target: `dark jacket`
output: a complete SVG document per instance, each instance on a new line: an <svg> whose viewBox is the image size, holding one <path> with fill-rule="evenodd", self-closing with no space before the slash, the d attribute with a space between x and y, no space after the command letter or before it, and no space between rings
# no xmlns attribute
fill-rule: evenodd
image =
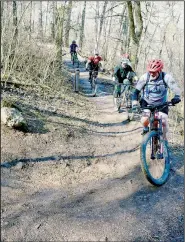
<svg viewBox="0 0 185 242"><path fill-rule="evenodd" d="M123 83L124 78L125 79L128 79L132 81L132 80L136 75L136 74L129 65L127 68L123 68L120 64L120 66L116 66L114 69L114 74L113 74L115 78L119 83Z"/></svg>

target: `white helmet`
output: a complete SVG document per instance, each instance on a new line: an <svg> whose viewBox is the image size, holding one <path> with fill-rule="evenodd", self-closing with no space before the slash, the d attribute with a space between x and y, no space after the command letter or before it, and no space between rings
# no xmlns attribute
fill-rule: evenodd
<svg viewBox="0 0 185 242"><path fill-rule="evenodd" d="M121 60L121 64L125 64L130 66L131 67L132 67L131 63L129 59L124 58Z"/></svg>

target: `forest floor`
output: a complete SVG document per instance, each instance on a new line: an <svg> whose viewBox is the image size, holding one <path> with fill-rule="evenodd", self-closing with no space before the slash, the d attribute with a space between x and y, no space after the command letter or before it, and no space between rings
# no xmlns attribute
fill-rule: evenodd
<svg viewBox="0 0 185 242"><path fill-rule="evenodd" d="M33 91L19 90L7 88L3 90L2 97L11 96L18 99L27 118L30 129L27 133L1 126L1 241L143 241L184 241L184 147L170 143L172 161L169 181L161 187L157 188L148 183L143 174L140 167L140 152L139 148L142 138L141 133L142 129L139 119L128 123L125 112L118 113L113 106L112 93L113 88L110 79L102 75L99 76L98 92L96 97L90 96L90 84L88 80L88 74L82 65L80 69L80 93L69 92L65 99L52 97L44 99ZM74 79L74 69L66 55L65 64Z"/></svg>

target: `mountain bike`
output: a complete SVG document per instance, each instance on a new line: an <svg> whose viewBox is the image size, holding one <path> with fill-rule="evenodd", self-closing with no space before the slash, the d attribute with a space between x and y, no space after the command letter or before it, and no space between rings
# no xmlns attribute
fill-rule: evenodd
<svg viewBox="0 0 185 242"><path fill-rule="evenodd" d="M97 81L98 71L94 70L92 70L91 78L89 79L91 86L93 96L96 96L97 88Z"/></svg>
<svg viewBox="0 0 185 242"><path fill-rule="evenodd" d="M159 116L159 111L166 106L176 106L169 102L164 103L166 104L156 106L152 105L148 105L145 109L149 109L151 112L150 111L149 124L149 132L144 135L143 140L141 144L140 151L141 167L144 174L147 180L152 184L156 186L160 186L164 184L167 180L169 176L170 168L170 160L168 143L167 141L163 139L163 134L162 117Z"/></svg>
<svg viewBox="0 0 185 242"><path fill-rule="evenodd" d="M126 109L127 117L127 118L129 121L133 120L134 114L132 111L132 95L134 86L133 86L127 78L126 80L125 78L124 83L116 83L115 90L114 88L113 101L114 105L116 106L119 113L121 112L121 106ZM118 94L118 97L115 97L115 92L119 93Z"/></svg>
<svg viewBox="0 0 185 242"><path fill-rule="evenodd" d="M77 54L77 52L72 52L71 56L71 60L74 67L76 63L77 64L77 68L79 68L79 62Z"/></svg>

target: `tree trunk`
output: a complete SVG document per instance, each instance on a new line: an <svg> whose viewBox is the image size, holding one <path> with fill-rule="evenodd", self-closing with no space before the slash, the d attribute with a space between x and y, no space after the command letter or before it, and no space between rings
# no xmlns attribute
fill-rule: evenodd
<svg viewBox="0 0 185 242"><path fill-rule="evenodd" d="M57 8L57 18L56 33L56 37L55 41L57 49L57 58L59 62L62 62L62 55L63 39L63 29L64 21L65 9L65 5L63 6L59 6L61 7Z"/></svg>
<svg viewBox="0 0 185 242"><path fill-rule="evenodd" d="M81 12L79 11L77 18L77 26L81 26L81 21L82 17L81 16ZM81 38L80 37L79 35L81 33L79 31L75 31L75 38L76 40Z"/></svg>
<svg viewBox="0 0 185 242"><path fill-rule="evenodd" d="M35 22L33 17L32 24L32 31L34 34L35 28ZM33 16L35 16L35 1L33 4Z"/></svg>
<svg viewBox="0 0 185 242"><path fill-rule="evenodd" d="M31 40L32 28L32 2L31 0L30 9L30 21L29 25L31 25L29 27L30 31L29 36L29 40Z"/></svg>
<svg viewBox="0 0 185 242"><path fill-rule="evenodd" d="M1 24L0 33L2 37L2 29L4 29L4 19L3 15L4 7L4 1L2 1L0 6L1 8ZM1 62L2 62L4 58L4 54L3 43L2 44L3 40L2 38L1 41Z"/></svg>
<svg viewBox="0 0 185 242"><path fill-rule="evenodd" d="M46 13L45 24L44 35L46 38L47 34L47 29L48 15L49 5L49 1L47 1Z"/></svg>
<svg viewBox="0 0 185 242"><path fill-rule="evenodd" d="M99 47L98 38L98 26L99 12L99 1L96 1L96 8L95 23L95 50L93 51L97 51Z"/></svg>
<svg viewBox="0 0 185 242"><path fill-rule="evenodd" d="M85 20L86 10L86 1L84 1L84 5L82 15L82 20L80 30L80 38L79 45L82 49L83 47L84 33Z"/></svg>
<svg viewBox="0 0 185 242"><path fill-rule="evenodd" d="M57 16L56 18L56 3L54 0L52 3L52 12L53 10L52 14L51 29L51 36L53 41L54 41L56 36L55 35L56 20Z"/></svg>
<svg viewBox="0 0 185 242"><path fill-rule="evenodd" d="M1 23L3 26L3 21L4 23L3 18L4 5L4 1L2 1L0 5L1 11L0 10L1 14ZM0 31L1 31L1 30L0 29Z"/></svg>
<svg viewBox="0 0 185 242"><path fill-rule="evenodd" d="M125 37L124 52L129 53L129 49L130 39L129 24L128 18L125 18L124 22L123 31L123 32L125 36Z"/></svg>
<svg viewBox="0 0 185 242"><path fill-rule="evenodd" d="M129 18L129 35L130 39L129 48L129 52L131 56L131 61L134 69L135 69L138 62L137 55L138 54L139 42L140 41L143 28L143 22L141 13L140 2L136 1L134 2L135 6L135 23L134 21L133 10L131 1L127 1L128 12Z"/></svg>
<svg viewBox="0 0 185 242"><path fill-rule="evenodd" d="M119 35L118 39L120 39L120 41L117 41L115 49L117 51L120 47L120 43L121 45L121 55L123 52L123 37L127 35L126 31L125 30L125 24L124 15L126 8L124 4L123 7L123 8L120 21L119 23L120 25L119 31Z"/></svg>
<svg viewBox="0 0 185 242"><path fill-rule="evenodd" d="M12 46L11 50L12 48L12 54L10 56L11 60L13 60L15 53L17 43L18 33L18 28L17 13L17 4L16 0L13 0L13 21L14 31L12 44L11 48Z"/></svg>
<svg viewBox="0 0 185 242"><path fill-rule="evenodd" d="M100 25L98 38L98 42L100 42L100 40L102 32L102 28L103 26L105 13L108 2L106 1L105 1L103 6L103 10L100 18Z"/></svg>
<svg viewBox="0 0 185 242"><path fill-rule="evenodd" d="M39 16L39 35L41 39L42 41L43 39L43 20L42 5L42 1L40 1Z"/></svg>
<svg viewBox="0 0 185 242"><path fill-rule="evenodd" d="M104 58L102 59L107 60L108 52L108 48L110 43L109 42L111 32L112 24L113 7L114 3L113 2L111 6L112 8L110 11L110 17L111 15L108 25L108 31L105 32L109 32L108 33L105 40L106 41L104 51ZM111 56L114 57L114 55Z"/></svg>
<svg viewBox="0 0 185 242"><path fill-rule="evenodd" d="M72 5L72 1L69 1L69 3L67 9L67 18L65 28L65 40L64 40L66 48L67 47L69 47L69 34L71 26L71 19Z"/></svg>
<svg viewBox="0 0 185 242"><path fill-rule="evenodd" d="M16 0L13 0L13 25L15 29L14 37L16 41L18 33L17 18L17 4Z"/></svg>

